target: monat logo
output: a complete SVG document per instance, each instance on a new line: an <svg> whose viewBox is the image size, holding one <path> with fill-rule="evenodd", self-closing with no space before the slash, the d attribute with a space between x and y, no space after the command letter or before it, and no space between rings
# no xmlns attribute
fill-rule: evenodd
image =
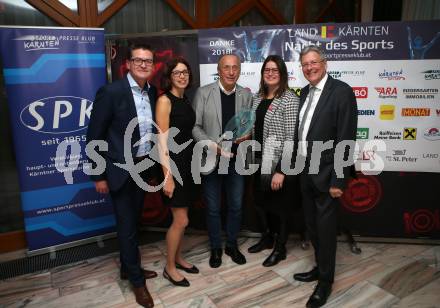
<svg viewBox="0 0 440 308"><path fill-rule="evenodd" d="M81 97L65 96L59 96L55 97L49 97L40 99L31 103L22 109L20 116L21 121L23 125L32 130L40 133L55 134L68 133L82 130L87 128L93 106L93 102Z"/></svg>
<svg viewBox="0 0 440 308"><path fill-rule="evenodd" d="M60 47L60 42L58 38L56 36L52 35L25 35L27 36L22 36L14 39L14 40L23 41L23 46L25 50L25 51L42 50L55 49L59 49Z"/></svg>
<svg viewBox="0 0 440 308"><path fill-rule="evenodd" d="M392 98L397 99L397 88L395 87L375 87L375 89L378 94L379 98Z"/></svg>
<svg viewBox="0 0 440 308"><path fill-rule="evenodd" d="M436 80L440 79L440 70L428 70L421 73L425 74L424 75L425 80Z"/></svg>
<svg viewBox="0 0 440 308"><path fill-rule="evenodd" d="M430 116L430 109L428 108L402 108L401 113L401 115L405 117L409 116L414 117L426 116Z"/></svg>

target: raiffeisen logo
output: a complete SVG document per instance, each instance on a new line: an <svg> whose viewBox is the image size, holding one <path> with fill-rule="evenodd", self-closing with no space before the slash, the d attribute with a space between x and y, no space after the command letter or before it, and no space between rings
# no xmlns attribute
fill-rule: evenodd
<svg viewBox="0 0 440 308"><path fill-rule="evenodd" d="M58 134L76 132L87 128L89 121L93 104L93 102L81 97L65 96L58 96L56 97L49 97L40 99L33 102L23 108L20 114L20 119L23 125L32 130L37 132L49 134Z"/></svg>
<svg viewBox="0 0 440 308"><path fill-rule="evenodd" d="M27 36L22 36L14 39L14 40L23 41L23 46L26 52L27 51L40 50L44 50L59 49L60 47L60 42L58 38L56 36L52 35L25 35Z"/></svg>

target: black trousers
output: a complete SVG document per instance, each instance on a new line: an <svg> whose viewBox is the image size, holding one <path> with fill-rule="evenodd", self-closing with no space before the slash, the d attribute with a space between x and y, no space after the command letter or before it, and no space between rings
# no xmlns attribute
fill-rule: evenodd
<svg viewBox="0 0 440 308"><path fill-rule="evenodd" d="M285 245L287 241L289 232L288 227L288 219L290 215L289 207L291 206L292 198L290 197L291 185L290 181L288 182L286 177L283 189L276 191L272 191L269 187L262 188L261 177L258 171L254 176L254 184L253 188L255 203L255 208L259 222L264 232L268 232L272 235L277 235L277 244L281 246Z"/></svg>
<svg viewBox="0 0 440 308"><path fill-rule="evenodd" d="M110 192L116 219L116 224L117 234L120 250L120 255L121 271L126 272L131 283L134 287L140 287L145 285L145 280L142 271L139 249L138 230L140 219L142 214L145 196L145 191L137 185L130 176L123 186L119 190ZM155 166L148 169L141 174L144 181L150 180L157 176L157 167Z"/></svg>
<svg viewBox="0 0 440 308"><path fill-rule="evenodd" d="M305 174L300 176L300 182L302 197L302 201L305 219L306 228L315 251L315 258L319 273L319 281L333 283L334 279L336 251L337 227L337 216L339 203L337 199L332 198L328 192L320 192L315 186L310 175Z"/></svg>

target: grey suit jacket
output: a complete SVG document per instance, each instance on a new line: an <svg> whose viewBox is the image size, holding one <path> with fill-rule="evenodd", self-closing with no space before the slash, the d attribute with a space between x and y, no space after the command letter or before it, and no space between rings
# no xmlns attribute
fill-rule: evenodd
<svg viewBox="0 0 440 308"><path fill-rule="evenodd" d="M193 108L196 114L196 121L192 132L193 136L196 141L209 140L217 142L221 136L223 131L222 124L222 114L220 88L217 80L216 82L206 85L197 89L193 102ZM235 112L237 113L242 110L251 108L252 98L251 92L236 84L235 105Z"/></svg>
<svg viewBox="0 0 440 308"><path fill-rule="evenodd" d="M198 89L193 100L193 108L196 114L196 121L192 132L196 141L207 140L217 141L222 134L223 129L222 126L222 115L220 89L217 81L199 88ZM236 86L235 107L235 111L236 113L244 109L250 109L252 100L252 96L251 92L238 85Z"/></svg>

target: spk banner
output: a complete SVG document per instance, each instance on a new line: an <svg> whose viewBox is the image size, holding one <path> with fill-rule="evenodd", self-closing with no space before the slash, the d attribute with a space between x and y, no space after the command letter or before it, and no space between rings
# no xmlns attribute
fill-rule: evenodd
<svg viewBox="0 0 440 308"><path fill-rule="evenodd" d="M251 27L199 30L199 43L200 82L202 86L218 79L217 62L221 55L234 53L240 56L242 63L241 75L238 83L254 92L258 91L262 63L268 55L275 54L282 56L288 68L289 86L297 92L307 84L300 67L299 55L304 46L317 45L323 49L328 60L328 72L330 76L344 81L351 86L357 98L358 110L358 125L357 136L359 147L355 152L357 170L440 172L440 21L367 23L315 24Z"/></svg>
<svg viewBox="0 0 440 308"><path fill-rule="evenodd" d="M111 205L108 197L96 194L92 183L82 169L87 159L84 152L85 138L93 100L97 89L105 83L104 30L99 29L0 27L0 36L4 78L6 86L21 193L28 247L31 251L100 235L114 231L115 222ZM80 163L73 170L73 184L67 184L63 173L57 170L68 167L71 160ZM69 142L79 141L82 148L80 154L70 155ZM57 155L57 146L64 141L67 151Z"/></svg>

